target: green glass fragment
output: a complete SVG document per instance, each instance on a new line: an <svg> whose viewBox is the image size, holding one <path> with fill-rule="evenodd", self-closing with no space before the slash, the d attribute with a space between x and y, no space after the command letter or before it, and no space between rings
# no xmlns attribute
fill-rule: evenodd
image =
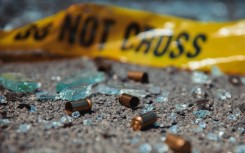
<svg viewBox="0 0 245 153"><path fill-rule="evenodd" d="M75 101L78 100L83 99L91 95L92 93L92 85L83 85L81 86L69 88L62 90L59 94L59 98L63 100Z"/></svg>
<svg viewBox="0 0 245 153"><path fill-rule="evenodd" d="M54 101L59 99L59 95L57 94L50 93L45 91L40 92L36 93L36 99L39 101Z"/></svg>
<svg viewBox="0 0 245 153"><path fill-rule="evenodd" d="M105 79L106 78L104 73L102 72L93 71L89 70L84 70L82 71L81 71L68 77L63 79L58 83L56 87L56 91L59 92L63 90L64 89L78 86L83 85L91 85L100 82L104 81Z"/></svg>
<svg viewBox="0 0 245 153"><path fill-rule="evenodd" d="M15 92L32 92L38 88L40 86L39 83L32 81L26 77L22 74L18 73L2 73L0 76L1 83L5 88Z"/></svg>

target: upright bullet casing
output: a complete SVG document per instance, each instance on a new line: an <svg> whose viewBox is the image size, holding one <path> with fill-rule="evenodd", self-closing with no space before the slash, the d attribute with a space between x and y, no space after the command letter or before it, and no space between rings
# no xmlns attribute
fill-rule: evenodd
<svg viewBox="0 0 245 153"><path fill-rule="evenodd" d="M91 109L92 108L92 104L91 100L87 99L84 99L80 100L71 102L67 102L65 105L65 109L68 114L70 114L75 111L87 111Z"/></svg>
<svg viewBox="0 0 245 153"><path fill-rule="evenodd" d="M155 113L151 111L152 112L148 112L144 114L142 114L139 116L133 118L131 124L131 128L132 126L133 130L138 131L136 130L141 130L153 124L157 121L157 117Z"/></svg>
<svg viewBox="0 0 245 153"><path fill-rule="evenodd" d="M148 74L144 72L134 71L129 71L128 74L128 78L138 82L147 83L149 82L148 75Z"/></svg>
<svg viewBox="0 0 245 153"><path fill-rule="evenodd" d="M119 96L119 100L120 104L121 104L125 106L130 108L134 108L138 106L139 102L139 98L128 94L122 93L124 94L122 94Z"/></svg>
<svg viewBox="0 0 245 153"><path fill-rule="evenodd" d="M190 142L183 139L182 137L172 134L168 133L170 134L167 134L167 136L165 142L173 151L181 153L191 153L191 146Z"/></svg>

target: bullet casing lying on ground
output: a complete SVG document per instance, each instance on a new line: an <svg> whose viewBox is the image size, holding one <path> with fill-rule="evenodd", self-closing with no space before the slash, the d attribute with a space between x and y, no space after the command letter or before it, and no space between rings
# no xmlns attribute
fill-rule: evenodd
<svg viewBox="0 0 245 153"><path fill-rule="evenodd" d="M141 130L149 126L154 124L157 120L157 117L155 113L151 111L152 112L148 112L144 114L142 114L139 116L133 118L131 124L131 128L132 126L133 130L138 131L136 130Z"/></svg>
<svg viewBox="0 0 245 153"><path fill-rule="evenodd" d="M92 103L90 99L84 99L80 100L71 102L67 102L65 105L65 109L68 114L70 114L75 111L81 111L79 112L83 111L87 111L91 109L92 107Z"/></svg>
<svg viewBox="0 0 245 153"><path fill-rule="evenodd" d="M129 71L127 74L129 79L131 79L138 82L147 83L149 82L148 75L148 74L144 72L134 71Z"/></svg>
<svg viewBox="0 0 245 153"><path fill-rule="evenodd" d="M112 66L110 64L106 63L100 63L98 64L97 65L97 70L100 71L107 73L111 73L110 72L112 68Z"/></svg>
<svg viewBox="0 0 245 153"><path fill-rule="evenodd" d="M120 104L125 106L129 108L134 108L138 106L139 102L139 98L125 93L124 93L119 96L119 100Z"/></svg>
<svg viewBox="0 0 245 153"><path fill-rule="evenodd" d="M166 138L165 143L174 151L180 153L191 153L191 145L189 141L187 141L181 137L173 134L168 133Z"/></svg>

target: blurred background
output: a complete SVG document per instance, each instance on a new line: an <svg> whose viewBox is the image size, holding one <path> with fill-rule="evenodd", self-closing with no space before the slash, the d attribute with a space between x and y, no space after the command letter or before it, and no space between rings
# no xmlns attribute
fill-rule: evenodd
<svg viewBox="0 0 245 153"><path fill-rule="evenodd" d="M6 30L10 30L36 20L53 14L61 10L66 8L74 3L84 3L88 2L93 3L108 4L120 6L130 8L144 10L164 14L172 15L186 18L203 21L230 21L245 18L245 0L0 0L0 28Z"/></svg>

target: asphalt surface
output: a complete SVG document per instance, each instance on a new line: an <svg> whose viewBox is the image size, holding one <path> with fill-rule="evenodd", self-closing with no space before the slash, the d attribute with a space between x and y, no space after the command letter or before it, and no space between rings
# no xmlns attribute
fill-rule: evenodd
<svg viewBox="0 0 245 153"><path fill-rule="evenodd" d="M106 77L108 79L100 84L108 84L112 83L124 84L126 83L141 89L149 89L150 86L160 87L162 91L169 91L168 101L161 103L156 102L157 95L151 94L144 98L140 98L140 105L134 110L122 106L118 101L118 96L114 95L94 94L89 97L93 103L92 111L83 114L78 118L73 120L71 124L64 126L57 126L53 128L47 128L47 124L59 121L62 116L67 115L64 111L65 105L65 101L48 101L42 102L35 100L35 93L14 93L1 87L0 91L0 95L5 95L7 99L7 104L0 105L0 119L9 119L9 123L4 124L0 124L0 152L5 153L25 152L30 153L71 153L75 152L98 153L117 153L132 152L149 153L147 152L158 153L163 152L165 136L173 126L177 127L177 134L190 141L194 152L226 153L235 152L236 147L245 143L244 130L242 133L242 128L245 128L245 123L244 112L239 111L245 99L245 89L243 85L234 85L229 82L229 76L225 75L218 77L209 76L212 82L211 85L206 85L194 83L191 78L192 72L180 70L172 67L162 68L153 68L121 63L110 61L106 61L112 65L112 73ZM42 84L40 91L44 91L55 92L55 87L58 81L50 78L54 76L66 77L83 69L97 69L95 63L91 60L84 58L74 59L50 61L31 63L1 63L0 73L7 72L19 72ZM153 110L158 116L157 123L159 124L142 131L133 131L130 125L131 119L142 112L146 103L154 106ZM130 70L144 71L148 73L150 82L149 84L143 84L135 82L126 78L126 73ZM193 87L200 87L207 92L205 97L210 105L206 106L202 105L192 93ZM202 109L207 109L211 114L200 120L207 125L201 132L199 126L200 121L193 114L193 112ZM216 95L218 89L224 89L231 93L231 99L219 100ZM176 104L187 104L187 108L181 111L176 110ZM29 127L25 132L17 130L21 124L27 124ZM235 120L229 120L227 116L231 114L237 115ZM29 106L33 106L37 109L32 112L29 111ZM86 124L90 120L91 124ZM172 152L170 148L167 152Z"/></svg>

